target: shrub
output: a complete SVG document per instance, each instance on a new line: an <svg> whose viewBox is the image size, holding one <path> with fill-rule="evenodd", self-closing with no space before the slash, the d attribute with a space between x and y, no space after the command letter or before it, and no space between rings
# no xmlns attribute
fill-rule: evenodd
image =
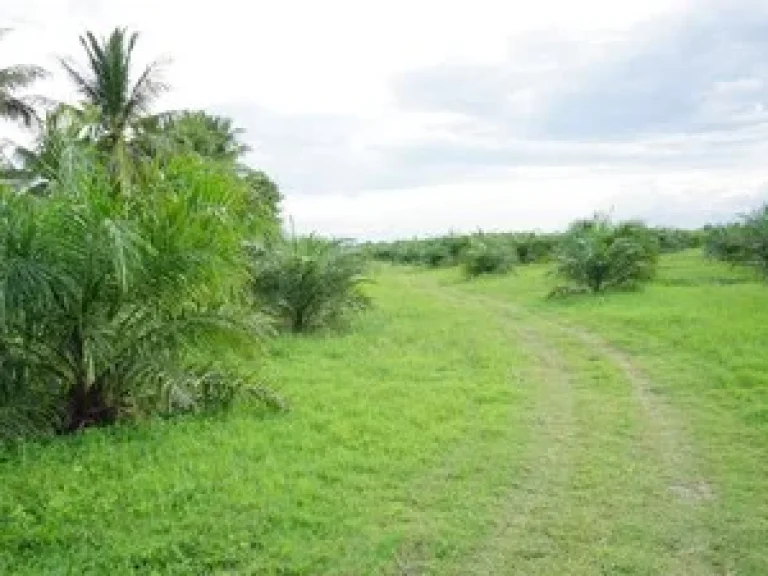
<svg viewBox="0 0 768 576"><path fill-rule="evenodd" d="M747 231L747 243L749 256L749 263L759 269L763 274L768 275L768 204L761 209L757 210L745 218L745 227Z"/></svg>
<svg viewBox="0 0 768 576"><path fill-rule="evenodd" d="M606 218L597 216L590 220L579 221L572 224L562 241L557 257L557 272L577 287L587 287L593 294L612 288L631 288L643 281L651 279L654 275L658 256L658 243L653 234L642 224L632 222L615 225Z"/></svg>
<svg viewBox="0 0 768 576"><path fill-rule="evenodd" d="M361 288L364 279L365 259L359 250L343 242L324 239L312 235L300 238L296 237L276 243L266 250L255 247L252 252L250 285L256 301L293 332L303 332L337 323L348 312L361 309L369 303Z"/></svg>
<svg viewBox="0 0 768 576"><path fill-rule="evenodd" d="M485 237L481 233L470 240L469 245L463 253L461 260L462 269L467 277L471 278L486 274L502 274L511 270L515 261L511 247L504 246L501 242Z"/></svg>

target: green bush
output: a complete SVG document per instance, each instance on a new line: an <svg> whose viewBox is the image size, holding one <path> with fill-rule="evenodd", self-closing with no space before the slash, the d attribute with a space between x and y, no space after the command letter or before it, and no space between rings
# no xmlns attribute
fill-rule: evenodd
<svg viewBox="0 0 768 576"><path fill-rule="evenodd" d="M311 236L284 240L267 248L253 248L252 253L250 285L257 304L263 307L286 327L294 332L305 332L314 329L335 324L349 312L363 308L369 303L361 288L364 281L365 259L361 251L343 242Z"/></svg>
<svg viewBox="0 0 768 576"><path fill-rule="evenodd" d="M471 278L486 274L502 274L511 270L515 262L514 253L511 248L494 239L488 238L480 234L471 239L467 248L463 253L461 259L461 265L465 276Z"/></svg>
<svg viewBox="0 0 768 576"><path fill-rule="evenodd" d="M631 222L613 225L607 218L597 216L592 219L573 223L562 240L557 256L557 272L568 281L575 290L586 288L595 294L613 288L633 288L641 282L651 279L655 273L659 250L658 241L652 233L643 224Z"/></svg>

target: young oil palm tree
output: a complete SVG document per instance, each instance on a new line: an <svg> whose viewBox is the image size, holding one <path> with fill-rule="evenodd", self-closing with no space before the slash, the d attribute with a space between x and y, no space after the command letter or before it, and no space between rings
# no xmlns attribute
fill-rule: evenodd
<svg viewBox="0 0 768 576"><path fill-rule="evenodd" d="M557 255L557 272L570 282L572 288L584 289L596 294L612 288L630 288L650 279L655 275L659 249L658 240L645 225L639 222L614 223L606 216L597 214L591 219L573 222L562 239ZM559 287L552 294L568 293L567 287Z"/></svg>
<svg viewBox="0 0 768 576"><path fill-rule="evenodd" d="M226 356L239 348L252 353L255 335L266 328L257 314L244 313L246 271L242 246L247 233L248 191L230 170L194 157L178 157L147 185L158 193L115 197L105 167L89 148L75 148L73 161L60 164L60 175L51 182L46 201L0 189L0 442L37 431L71 431L141 414L193 409L222 399L252 377L226 362Z"/></svg>
<svg viewBox="0 0 768 576"><path fill-rule="evenodd" d="M293 236L270 245L267 249L253 245L250 284L255 301L292 331L298 333L336 324L349 312L365 308L370 301L361 288L366 281L364 274L366 262L362 253L346 242L324 239L316 236L300 237Z"/></svg>
<svg viewBox="0 0 768 576"><path fill-rule="evenodd" d="M125 28L115 28L108 37L100 40L90 31L79 38L87 56L88 63L84 71L77 69L71 62L62 59L61 63L87 104L98 110L97 139L99 146L109 157L112 169L121 190L128 191L132 171L131 152L129 144L138 122L149 113L156 100L168 88L162 79L162 64L157 61L151 63L134 79L132 58L134 49L139 36L137 32L129 33Z"/></svg>
<svg viewBox="0 0 768 576"><path fill-rule="evenodd" d="M36 81L46 76L46 72L41 67L26 65L16 65L0 69L0 118L18 121L28 127L32 126L38 119L34 106L43 99L33 96L18 95L16 91L26 89ZM0 30L0 37L5 34L8 30Z"/></svg>

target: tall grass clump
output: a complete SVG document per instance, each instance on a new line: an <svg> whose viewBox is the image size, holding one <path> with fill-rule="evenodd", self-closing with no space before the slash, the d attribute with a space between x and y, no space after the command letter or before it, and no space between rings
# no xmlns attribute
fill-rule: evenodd
<svg viewBox="0 0 768 576"><path fill-rule="evenodd" d="M252 251L250 284L253 296L258 306L262 307L286 328L296 333L336 325L350 312L360 310L368 304L368 300L362 290L366 260L358 249L342 241L324 239L316 236L298 237L294 236L271 245L266 249L254 247Z"/></svg>
<svg viewBox="0 0 768 576"><path fill-rule="evenodd" d="M600 215L588 220L578 221L572 224L563 238L557 254L557 263L556 272L568 282L567 286L559 288L554 292L585 291L598 293L617 288L634 288L644 281L650 280L655 274L659 251L658 240L653 233L641 223L629 222L614 224L607 218Z"/></svg>

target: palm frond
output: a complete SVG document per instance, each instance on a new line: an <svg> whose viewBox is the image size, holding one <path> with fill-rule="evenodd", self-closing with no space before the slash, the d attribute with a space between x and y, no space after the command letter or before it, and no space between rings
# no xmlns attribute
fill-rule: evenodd
<svg viewBox="0 0 768 576"><path fill-rule="evenodd" d="M97 89L93 86L92 81L76 69L72 63L64 59L59 59L59 63L68 75L70 79L75 85L76 89L90 101L94 102L98 100L99 95Z"/></svg>
<svg viewBox="0 0 768 576"><path fill-rule="evenodd" d="M40 67L28 65L18 65L0 69L0 91L10 91L22 88L26 88L36 81L48 77L47 71Z"/></svg>
<svg viewBox="0 0 768 576"><path fill-rule="evenodd" d="M14 97L0 94L0 117L4 117L14 121L18 121L27 127L31 127L39 122L39 117L32 104L27 97Z"/></svg>
<svg viewBox="0 0 768 576"><path fill-rule="evenodd" d="M177 158L150 182L156 194L115 198L107 172L94 151L85 146L63 161L44 202L26 195L0 191L0 428L4 407L13 406L13 416L5 416L8 430L21 431L21 418L26 416L25 389L35 397L42 393L42 382L54 388L57 409L65 413L57 425L52 416L46 422L64 432L94 423L114 421L128 410L158 411L170 387L187 397L196 407L228 398L229 391L251 382L245 375L229 375L213 350L231 355L233 348L253 349L254 338L265 330L266 322L257 314L245 312L236 297L244 288L242 245L247 227L239 213L245 206L245 191L231 170L190 157ZM194 351L203 351L213 360L209 366L194 362ZM19 386L2 388L8 380Z"/></svg>
<svg viewBox="0 0 768 576"><path fill-rule="evenodd" d="M34 108L35 104L35 99L29 96L20 96L14 93L18 90L27 88L36 81L46 76L45 70L37 66L25 65L16 65L0 69L0 117L5 117L20 122L25 126L30 127L37 122L38 118ZM8 30L0 29L0 37Z"/></svg>
<svg viewBox="0 0 768 576"><path fill-rule="evenodd" d="M125 106L127 116L132 116L147 113L156 99L170 87L160 77L162 66L161 61L155 61L147 66L137 80L134 85Z"/></svg>

